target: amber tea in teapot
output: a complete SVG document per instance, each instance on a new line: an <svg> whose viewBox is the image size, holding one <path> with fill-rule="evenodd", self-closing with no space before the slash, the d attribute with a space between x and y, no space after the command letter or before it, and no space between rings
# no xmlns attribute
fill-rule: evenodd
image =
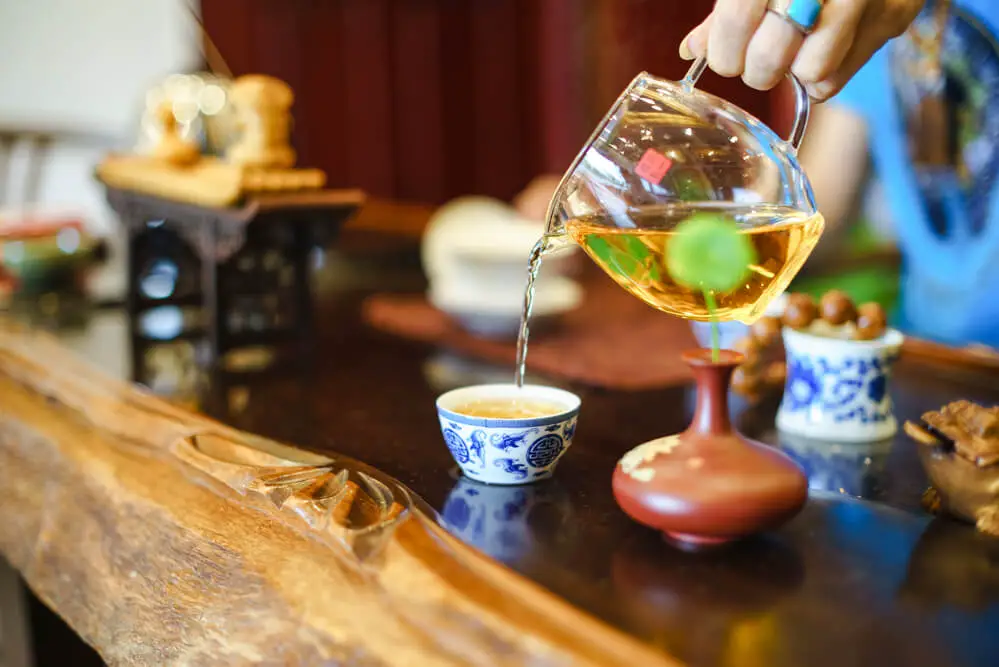
<svg viewBox="0 0 999 667"><path fill-rule="evenodd" d="M534 282L544 255L573 240L622 288L659 310L691 320L740 321L752 324L791 282L815 246L824 227L808 179L796 157L809 119L810 102L804 86L791 76L796 96L796 118L787 141L739 107L695 88L707 65L703 58L695 63L682 81L672 82L641 73L612 106L561 180L548 209L545 234L532 253L518 345L516 383L524 381ZM753 258L746 276L733 290L693 290L678 285L667 270L667 252L681 222L706 214L724 220L729 229L734 225L751 242Z"/></svg>
<svg viewBox="0 0 999 667"><path fill-rule="evenodd" d="M723 320L739 320L750 324L761 316L770 302L784 291L810 254L823 230L823 219L819 213L805 213L785 206L722 204L717 205L673 203L643 207L628 214L635 224L633 228L614 227L598 214L572 219L565 223L566 232L619 286L658 310L690 320L708 321L710 314L702 291L681 286L671 278L666 266L667 248L678 224L701 212L720 213L737 222L742 233L749 237L755 249L757 261L751 265L744 284L735 290L716 296L715 316Z"/></svg>

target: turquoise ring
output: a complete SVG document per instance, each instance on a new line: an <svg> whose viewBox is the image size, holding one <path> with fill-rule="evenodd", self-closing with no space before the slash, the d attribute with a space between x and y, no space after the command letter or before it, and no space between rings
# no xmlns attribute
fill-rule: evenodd
<svg viewBox="0 0 999 667"><path fill-rule="evenodd" d="M770 0L768 10L790 23L804 34L810 34L817 24L823 7L823 0Z"/></svg>

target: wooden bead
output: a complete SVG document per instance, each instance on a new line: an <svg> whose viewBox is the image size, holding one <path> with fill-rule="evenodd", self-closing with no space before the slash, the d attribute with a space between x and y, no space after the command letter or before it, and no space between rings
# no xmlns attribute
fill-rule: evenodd
<svg viewBox="0 0 999 667"><path fill-rule="evenodd" d="M846 293L840 290L831 290L824 295L820 302L819 309L822 319L829 324L836 326L851 322L856 321L857 313L856 309L852 301Z"/></svg>
<svg viewBox="0 0 999 667"><path fill-rule="evenodd" d="M871 340L879 338L883 335L887 327L887 318L884 309L879 303L864 303L858 310L856 324L857 322L856 337L859 340Z"/></svg>
<svg viewBox="0 0 999 667"><path fill-rule="evenodd" d="M751 336L745 336L738 339L732 344L732 349L745 355L747 355L760 352L761 346L755 338Z"/></svg>
<svg viewBox="0 0 999 667"><path fill-rule="evenodd" d="M761 356L761 347L757 341L751 336L747 336L737 340L732 346L733 350L740 353L745 357L741 367L755 368L759 364Z"/></svg>
<svg viewBox="0 0 999 667"><path fill-rule="evenodd" d="M741 366L734 370L731 382L731 387L734 392L745 397L754 397L758 394L761 387L762 379L759 374Z"/></svg>
<svg viewBox="0 0 999 667"><path fill-rule="evenodd" d="M781 330L781 322L778 318L772 317L763 317L751 326L752 336L761 348L767 348L776 344L780 340Z"/></svg>
<svg viewBox="0 0 999 667"><path fill-rule="evenodd" d="M806 294L791 294L788 298L785 308L782 320L784 325L798 330L806 328L816 319L818 312L816 305L812 297Z"/></svg>
<svg viewBox="0 0 999 667"><path fill-rule="evenodd" d="M783 362L773 362L766 370L764 378L764 381L767 385L772 387L783 386L786 380L786 364Z"/></svg>

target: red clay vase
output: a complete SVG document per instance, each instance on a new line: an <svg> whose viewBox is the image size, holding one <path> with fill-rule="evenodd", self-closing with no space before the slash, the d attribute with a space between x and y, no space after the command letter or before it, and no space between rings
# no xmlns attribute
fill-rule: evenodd
<svg viewBox="0 0 999 667"><path fill-rule="evenodd" d="M728 388L733 371L744 360L740 353L722 350L718 362L711 361L711 350L694 350L683 353L683 360L691 367L696 383L696 409L691 425L683 433L654 440L639 446L624 456L618 464L613 475L613 490L618 505L635 521L661 531L677 542L693 545L721 544L776 527L796 515L807 501L808 487L806 475L792 460L780 451L744 437L732 428L728 408Z"/></svg>

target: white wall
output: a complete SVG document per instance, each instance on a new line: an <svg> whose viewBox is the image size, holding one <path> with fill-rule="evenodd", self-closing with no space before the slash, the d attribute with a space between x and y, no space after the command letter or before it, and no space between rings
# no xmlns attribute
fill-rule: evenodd
<svg viewBox="0 0 999 667"><path fill-rule="evenodd" d="M47 127L74 129L105 135L119 148L132 146L146 90L171 73L191 69L198 61L199 34L185 4L194 0L0 0L0 126ZM38 205L80 211L96 232L113 234L117 225L104 202L102 190L92 180L92 169L107 147L66 145L51 150L42 178ZM14 182L8 181L8 205L21 205L18 173L23 171L23 150L18 150L11 166ZM98 288L103 294L121 289L120 265L116 274L105 276Z"/></svg>
<svg viewBox="0 0 999 667"><path fill-rule="evenodd" d="M0 0L0 120L21 119L119 133L135 123L145 89L156 83L159 78L189 66L196 61L198 40L196 28L188 16L185 0Z"/></svg>

